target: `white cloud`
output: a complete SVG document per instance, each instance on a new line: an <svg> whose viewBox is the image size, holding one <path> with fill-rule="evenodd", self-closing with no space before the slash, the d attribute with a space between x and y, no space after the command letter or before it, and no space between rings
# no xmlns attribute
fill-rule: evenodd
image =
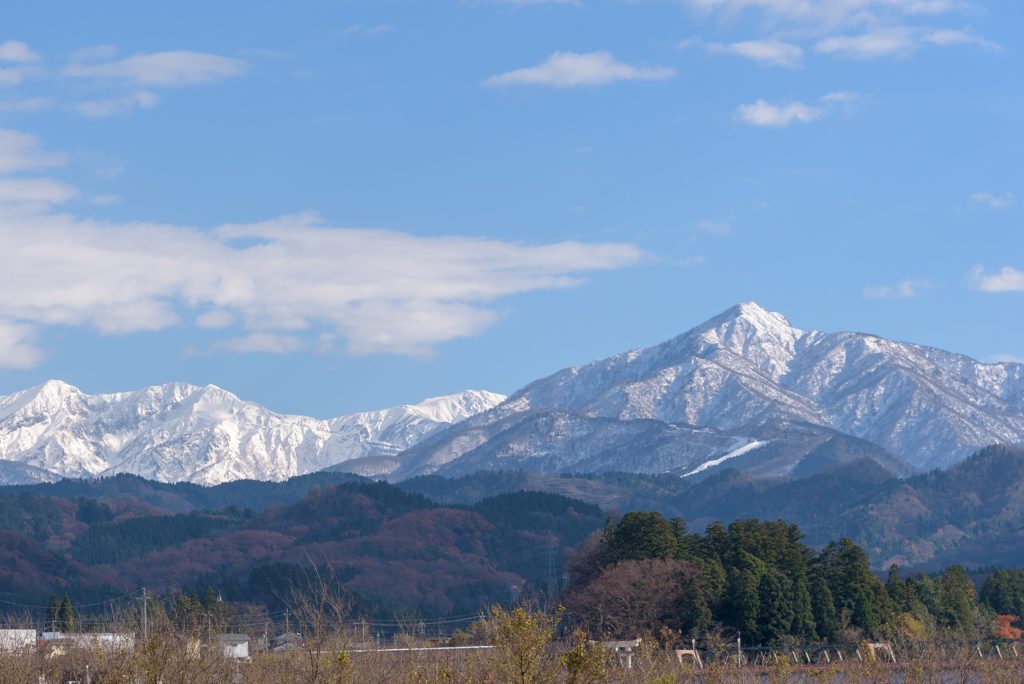
<svg viewBox="0 0 1024 684"><path fill-rule="evenodd" d="M79 190L73 186L47 178L2 178L0 182L0 204L30 204L34 206L57 204L62 204L79 195Z"/></svg>
<svg viewBox="0 0 1024 684"><path fill-rule="evenodd" d="M212 54L183 50L147 54L136 54L122 60L96 64L72 63L66 66L63 71L66 76L77 77L93 77L120 80L140 85L174 87L213 82L244 74L248 66L245 61Z"/></svg>
<svg viewBox="0 0 1024 684"><path fill-rule="evenodd" d="M899 26L879 28L869 33L857 36L833 36L824 39L815 44L814 49L819 53L835 55L857 59L869 59L884 56L907 56L920 47L911 28Z"/></svg>
<svg viewBox="0 0 1024 684"><path fill-rule="evenodd" d="M485 80L484 84L490 86L519 85L545 85L557 87L568 87L582 85L599 85L621 80L664 80L674 76L674 69L657 66L652 68L631 66L627 64L616 62L610 53L603 51L582 54L568 52L555 52L544 62L538 66L516 70L493 76Z"/></svg>
<svg viewBox="0 0 1024 684"><path fill-rule="evenodd" d="M117 56L118 52L117 47L110 45L103 45L101 44L84 48L71 52L70 56L70 60L74 62L101 61L112 60Z"/></svg>
<svg viewBox="0 0 1024 684"><path fill-rule="evenodd" d="M1003 208L1011 206L1015 202L1015 198L1012 193L1008 193L1003 197L997 197L987 192L980 192L972 194L971 198L976 201L987 205L992 208Z"/></svg>
<svg viewBox="0 0 1024 684"><path fill-rule="evenodd" d="M799 47L776 39L763 39L734 43L726 45L714 43L707 45L707 49L711 52L736 54L753 60L763 66L782 66L790 68L802 68L801 61L805 52Z"/></svg>
<svg viewBox="0 0 1024 684"><path fill-rule="evenodd" d="M84 115L95 118L102 118L110 116L130 114L137 106L147 109L153 108L159 103L160 99L158 95L147 91L140 91L135 94L123 97L88 101L78 103L74 105L75 109Z"/></svg>
<svg viewBox="0 0 1024 684"><path fill-rule="evenodd" d="M683 0L684 4L703 14L713 13L724 19L734 19L746 12L759 12L771 23L786 23L822 30L852 25L876 24L884 21L896 22L909 17L928 15L935 16L970 7L970 3L959 0Z"/></svg>
<svg viewBox="0 0 1024 684"><path fill-rule="evenodd" d="M757 100L755 104L741 104L737 109L735 117L739 120L754 126L765 127L785 127L794 121L808 123L825 115L825 110L808 106L801 102L795 102L781 106L771 104L763 100Z"/></svg>
<svg viewBox="0 0 1024 684"><path fill-rule="evenodd" d="M831 92L819 98L824 102L829 103L848 104L858 100L861 97L859 93L841 91L837 92Z"/></svg>
<svg viewBox="0 0 1024 684"><path fill-rule="evenodd" d="M66 161L66 156L62 154L43 152L39 150L40 141L35 135L7 129L0 129L0 173L9 173L21 171L39 169L45 167L63 165Z"/></svg>
<svg viewBox="0 0 1024 684"><path fill-rule="evenodd" d="M21 100L9 100L5 102L0 102L0 112L23 112L30 113L49 109L54 101L50 98L41 96L37 96Z"/></svg>
<svg viewBox="0 0 1024 684"><path fill-rule="evenodd" d="M997 292L1024 291L1024 272L1019 271L1012 267L1004 267L998 273L990 275L985 273L983 266L977 265L967 274L966 282L970 288L986 292Z"/></svg>
<svg viewBox="0 0 1024 684"><path fill-rule="evenodd" d="M43 73L42 69L38 67L26 66L21 67L5 68L0 68L0 88L4 88L13 87L19 85L28 77L33 75L37 76Z"/></svg>
<svg viewBox="0 0 1024 684"><path fill-rule="evenodd" d="M35 347L36 333L31 326L8 321L0 320L0 367L14 369L29 369L37 366L45 359L42 351Z"/></svg>
<svg viewBox="0 0 1024 684"><path fill-rule="evenodd" d="M298 337L291 335L283 335L275 333L259 332L243 336L221 341L213 345L212 350L219 351L224 351L237 354L254 353L268 353L281 355L301 350L305 346Z"/></svg>
<svg viewBox="0 0 1024 684"><path fill-rule="evenodd" d="M112 194L107 194L103 195L97 195L91 198L90 204L98 206L107 206L120 203L122 199L120 196Z"/></svg>
<svg viewBox="0 0 1024 684"><path fill-rule="evenodd" d="M1013 363L1024 364L1024 357L1022 357L1006 354L993 354L985 359L986 362L994 364L999 363Z"/></svg>
<svg viewBox="0 0 1024 684"><path fill-rule="evenodd" d="M697 225L698 229L711 233L721 235L725 235L729 233L731 229L730 223L724 222L718 222L707 220L702 220Z"/></svg>
<svg viewBox="0 0 1024 684"><path fill-rule="evenodd" d="M684 258L679 261L679 266L686 268L692 265L699 265L705 263L705 257L698 255Z"/></svg>
<svg viewBox="0 0 1024 684"><path fill-rule="evenodd" d="M0 61L23 63L40 62L41 58L38 54L31 50L25 42L9 40L0 45Z"/></svg>
<svg viewBox="0 0 1024 684"><path fill-rule="evenodd" d="M945 47L955 45L976 44L990 50L1002 50L1001 46L965 31L949 29L932 30L926 27L894 26L878 27L867 33L856 36L830 36L819 41L814 47L817 52L855 59L870 59L889 56L906 57L928 44Z"/></svg>
<svg viewBox="0 0 1024 684"><path fill-rule="evenodd" d="M214 310L206 312L196 317L196 324L201 328L208 328L217 329L226 327L231 325L236 321L235 316L228 311L221 309L214 309Z"/></svg>
<svg viewBox="0 0 1024 684"><path fill-rule="evenodd" d="M971 44L976 44L986 49L996 51L1002 51L1003 47L966 31L947 29L940 29L924 35L921 39L922 41L932 43L939 46L944 46Z"/></svg>
<svg viewBox="0 0 1024 684"><path fill-rule="evenodd" d="M0 272L0 321L11 321L21 336L0 337L0 363L29 363L24 353L28 332L50 325L91 326L103 334L125 334L182 324L177 311L189 308L201 310L197 325L221 325L230 318L254 335L225 341L216 348L226 351L291 351L299 346L312 349L315 336L325 331L345 339L349 353L430 354L436 343L481 333L499 318L489 305L501 297L532 291L576 286L584 272L630 266L644 255L632 244L567 242L537 246L462 236L426 238L385 230L323 228L314 214L288 216L253 225L226 225L213 230L141 223L117 224L78 219L67 213L16 213L0 203L0 244L4 244L5 266Z"/></svg>
<svg viewBox="0 0 1024 684"><path fill-rule="evenodd" d="M919 296L921 290L933 287L930 282L907 279L893 286L865 287L862 294L866 298L905 298Z"/></svg>

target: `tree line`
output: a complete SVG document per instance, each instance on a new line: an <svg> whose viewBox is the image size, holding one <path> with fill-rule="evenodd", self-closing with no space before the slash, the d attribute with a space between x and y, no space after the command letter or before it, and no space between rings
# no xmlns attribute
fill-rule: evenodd
<svg viewBox="0 0 1024 684"><path fill-rule="evenodd" d="M783 521L738 520L726 526L718 521L708 526L703 534L691 533L682 518L667 519L658 512L629 512L618 522L609 517L604 530L592 536L568 563L573 585L561 597L570 612L595 632L626 639L667 628L692 637L738 637L748 644L815 642L852 643L867 638L923 638L945 630L969 638L984 636L1011 638L1021 634L1011 625L1024 614L1024 572L1017 569L1001 569L987 578L978 597L965 568L955 564L933 578L926 575L903 577L899 567L893 564L884 583L871 569L867 553L848 538L830 542L819 551L803 543L799 526Z"/></svg>

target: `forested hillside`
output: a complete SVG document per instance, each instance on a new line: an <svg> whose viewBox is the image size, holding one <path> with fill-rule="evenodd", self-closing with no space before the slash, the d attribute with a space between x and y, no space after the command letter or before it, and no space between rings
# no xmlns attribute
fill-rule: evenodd
<svg viewBox="0 0 1024 684"><path fill-rule="evenodd" d="M463 502L515 488L561 493L594 503L619 514L637 510L658 510L668 517L680 516L700 529L712 522L752 518L772 520L782 518L800 525L812 547L820 548L831 539L848 537L866 549L873 569L883 571L893 563L936 571L954 563L967 566L1016 565L1024 560L1024 449L1002 445L989 447L949 469L898 479L869 458L823 468L804 478L761 477L729 468L693 485L673 475L651 476L621 473L544 476L528 471L482 473L449 480L435 476L414 478L397 485L444 501Z"/></svg>
<svg viewBox="0 0 1024 684"><path fill-rule="evenodd" d="M274 586L274 580L291 582L309 567L330 565L363 607L436 616L473 610L508 597L510 585L528 592L546 590L548 559L562 567L566 552L601 526L605 517L598 506L552 494L524 491L485 498L472 505L443 507L418 494L407 493L384 482L360 481L313 488L296 503L270 506L259 512L234 505L168 515L134 499L103 501L78 497L70 501L27 492L0 497L0 600L26 605L38 605L52 594L68 593L76 604L88 603L146 587L150 592L171 594L189 587L216 587L231 600L274 604L290 586Z"/></svg>

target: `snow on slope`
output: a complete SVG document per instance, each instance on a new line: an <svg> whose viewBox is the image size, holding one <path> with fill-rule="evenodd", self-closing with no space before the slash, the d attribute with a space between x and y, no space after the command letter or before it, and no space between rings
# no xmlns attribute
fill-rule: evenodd
<svg viewBox="0 0 1024 684"><path fill-rule="evenodd" d="M151 387L135 392L90 396L59 380L0 398L0 459L17 462L68 477L104 475L127 472L166 482L185 480L208 485L239 479L279 480L322 469L346 460L378 454L393 454L414 445L443 428L496 405L506 398L489 392L473 391L427 400L419 404L345 416L326 421L305 417L279 414L211 385L204 388L180 383Z"/></svg>
<svg viewBox="0 0 1024 684"><path fill-rule="evenodd" d="M855 332L825 333L796 329L781 314L769 312L752 303L742 303L677 337L650 348L627 352L580 367L568 368L524 387L498 408L469 422L494 420L534 407L555 407L579 412L587 416L626 419L649 418L747 433L770 422L803 422L825 426L874 442L920 468L946 467L990 443L1024 443L1024 366L1014 363L985 364L961 355Z"/></svg>

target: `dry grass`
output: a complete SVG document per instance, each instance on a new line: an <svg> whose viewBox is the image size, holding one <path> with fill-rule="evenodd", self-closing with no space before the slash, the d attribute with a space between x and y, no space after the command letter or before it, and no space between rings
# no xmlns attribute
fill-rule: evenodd
<svg viewBox="0 0 1024 684"><path fill-rule="evenodd" d="M735 659L702 669L679 663L668 635L646 638L633 654L632 669L624 669L617 656L588 641L583 631L557 636L559 616L526 606L511 610L496 608L476 623L472 634L461 639L472 648L438 649L438 642L410 635L398 640L398 647L360 644L362 629L351 627L346 597L332 593L326 581L314 592L294 598L290 624L302 637L300 648L288 653L270 653L259 642L263 634L253 635L251 658L241 661L225 656L216 639L225 627L205 615L179 616L151 615L148 634L127 648L49 643L19 652L0 652L0 684L64 684L71 682L98 684L610 684L997 684L1024 681L1024 660L985 660L970 645L930 644L913 648L895 644L898 665L873 661L814 667L798 666L784 657L763 668L736 668ZM111 618L103 627L110 632L139 632L139 614L128 612Z"/></svg>

